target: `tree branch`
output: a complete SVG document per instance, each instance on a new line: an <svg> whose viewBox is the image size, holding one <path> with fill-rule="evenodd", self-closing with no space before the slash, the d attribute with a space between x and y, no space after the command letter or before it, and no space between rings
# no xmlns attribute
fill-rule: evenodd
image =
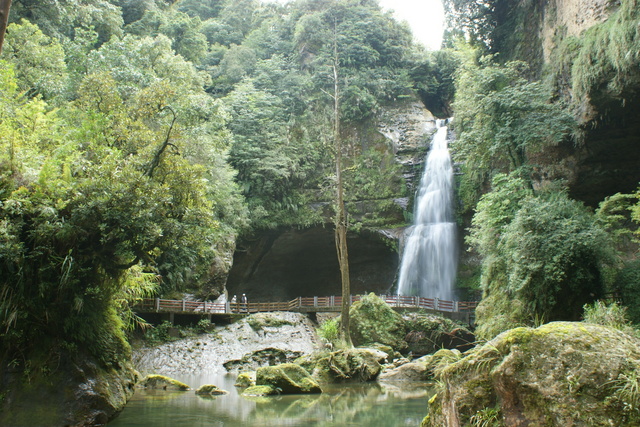
<svg viewBox="0 0 640 427"><path fill-rule="evenodd" d="M156 152L153 158L144 174L146 176L150 178L152 177L155 169L159 166L161 157L164 152L169 145L177 148L175 145L170 143L171 133L177 118L175 111L169 106L165 106L159 111L168 110L172 113L173 117L170 125L167 131L165 139L161 145Z"/></svg>

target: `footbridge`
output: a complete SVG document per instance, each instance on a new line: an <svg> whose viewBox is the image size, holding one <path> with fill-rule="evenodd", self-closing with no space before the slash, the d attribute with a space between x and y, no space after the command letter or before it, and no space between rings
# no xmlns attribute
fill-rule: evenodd
<svg viewBox="0 0 640 427"><path fill-rule="evenodd" d="M305 313L341 312L342 296L315 296L313 297L299 297L290 301L280 302L218 303L207 301L172 300L156 298L143 299L134 307L134 311L139 314L148 313L155 313L167 315L167 320L173 322L176 315L188 315L205 316L211 319L215 319L231 321L235 318L254 313L286 311ZM397 311L422 311L437 314L470 324L474 322L474 315L477 302L441 300L437 298L429 298L413 296L385 295L378 296ZM352 303L359 301L363 296L353 294L350 298Z"/></svg>

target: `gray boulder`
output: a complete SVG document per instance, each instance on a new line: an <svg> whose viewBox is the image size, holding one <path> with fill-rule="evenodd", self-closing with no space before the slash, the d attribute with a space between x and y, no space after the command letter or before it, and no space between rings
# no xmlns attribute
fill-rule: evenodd
<svg viewBox="0 0 640 427"><path fill-rule="evenodd" d="M409 362L390 369L386 369L379 375L378 380L381 381L412 381L416 382L432 380L432 376L426 364L418 362Z"/></svg>

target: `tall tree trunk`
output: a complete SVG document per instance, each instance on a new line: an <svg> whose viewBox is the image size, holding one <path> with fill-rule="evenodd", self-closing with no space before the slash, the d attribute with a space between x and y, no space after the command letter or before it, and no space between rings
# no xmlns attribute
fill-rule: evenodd
<svg viewBox="0 0 640 427"><path fill-rule="evenodd" d="M8 24L8 18L12 0L0 0L0 53L1 53L7 26Z"/></svg>
<svg viewBox="0 0 640 427"><path fill-rule="evenodd" d="M333 131L335 155L336 173L336 202L335 227L335 241L341 275L342 293L341 318L341 336L347 345L351 347L350 328L350 321L349 312L351 303L350 298L350 287L349 266L347 244L347 218L344 201L344 189L342 171L342 152L343 150L340 132L340 99L338 65L339 66L337 46L337 32L334 27L334 55L333 72L334 92L333 96L334 104L334 116Z"/></svg>

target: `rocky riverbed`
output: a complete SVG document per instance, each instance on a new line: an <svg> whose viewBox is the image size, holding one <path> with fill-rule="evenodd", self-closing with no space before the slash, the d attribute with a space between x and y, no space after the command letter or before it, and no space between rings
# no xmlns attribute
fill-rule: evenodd
<svg viewBox="0 0 640 427"><path fill-rule="evenodd" d="M225 372L224 363L238 359L264 349L278 349L289 354L310 354L318 345L318 340L313 323L304 314L283 312L256 314L229 325L215 327L211 332L191 338L185 338L155 346L136 345L134 350L133 361L136 368L143 375L154 373L171 376L185 374Z"/></svg>

